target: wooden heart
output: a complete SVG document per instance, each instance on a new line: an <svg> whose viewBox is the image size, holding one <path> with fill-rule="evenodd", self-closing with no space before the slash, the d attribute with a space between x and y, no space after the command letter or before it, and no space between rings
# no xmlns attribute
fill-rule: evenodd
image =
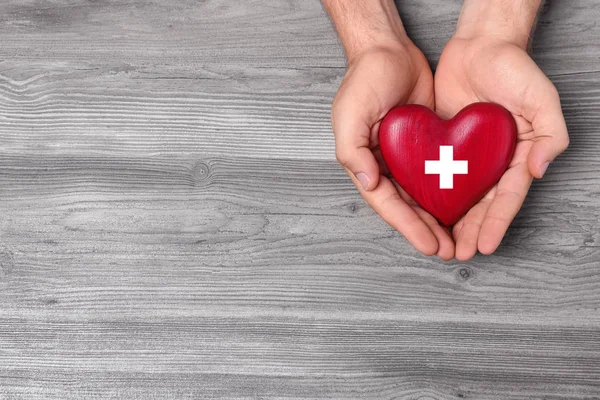
<svg viewBox="0 0 600 400"><path fill-rule="evenodd" d="M380 148L385 162L395 180L419 205L446 226L451 226L484 196L499 180L507 168L512 158L516 144L517 130L514 118L507 110L497 104L487 103L475 103L466 107L450 120L443 120L427 107L416 105L406 105L392 109L380 124L379 135Z"/></svg>

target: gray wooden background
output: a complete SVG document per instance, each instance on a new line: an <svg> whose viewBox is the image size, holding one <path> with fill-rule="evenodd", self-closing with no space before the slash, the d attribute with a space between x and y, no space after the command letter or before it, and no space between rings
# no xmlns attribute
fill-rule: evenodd
<svg viewBox="0 0 600 400"><path fill-rule="evenodd" d="M344 55L328 19L317 0L2 0L0 7L0 399L372 398L441 399L599 399L600 391L600 0L554 0L540 19L533 54L561 92L573 145L536 184L498 253L463 264L422 257L367 207L335 161L329 121L330 103L345 71ZM458 0L406 0L399 3L409 32L434 64L451 33L462 2Z"/></svg>

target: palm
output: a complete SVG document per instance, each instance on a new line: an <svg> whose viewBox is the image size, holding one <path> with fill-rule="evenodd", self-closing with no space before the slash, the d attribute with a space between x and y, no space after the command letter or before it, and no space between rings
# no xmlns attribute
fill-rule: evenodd
<svg viewBox="0 0 600 400"><path fill-rule="evenodd" d="M531 154L535 143L544 139L542 121L538 112L542 102L549 101L552 93L540 93L539 87L547 87L547 79L523 49L511 43L489 40L467 40L454 38L450 41L442 54L435 78L436 110L443 117L450 118L467 105L479 101L496 103L503 106L512 113L517 123L518 133L518 141L514 155L508 169L495 187L454 226L453 235L457 245L457 259L470 259L478 249L487 254L494 252L523 202L539 165L540 151Z"/></svg>

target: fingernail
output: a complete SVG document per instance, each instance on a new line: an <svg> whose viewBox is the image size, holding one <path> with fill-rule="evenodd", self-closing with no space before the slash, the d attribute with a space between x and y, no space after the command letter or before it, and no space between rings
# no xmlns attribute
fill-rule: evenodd
<svg viewBox="0 0 600 400"><path fill-rule="evenodd" d="M356 177L359 181L364 190L368 190L368 188L370 181L369 177L364 173L360 173L356 174Z"/></svg>
<svg viewBox="0 0 600 400"><path fill-rule="evenodd" d="M550 162L546 162L548 163L543 164L541 168L541 179L544 176L550 164Z"/></svg>

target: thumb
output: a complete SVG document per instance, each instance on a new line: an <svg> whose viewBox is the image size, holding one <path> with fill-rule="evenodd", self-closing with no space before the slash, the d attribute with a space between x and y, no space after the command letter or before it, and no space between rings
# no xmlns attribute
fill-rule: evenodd
<svg viewBox="0 0 600 400"><path fill-rule="evenodd" d="M567 127L564 118L561 107L559 95L553 84L546 78L540 91L541 97L538 102L539 106L531 120L534 133L534 144L529 152L528 161L528 167L531 175L539 179L543 177L550 163L560 154L565 151L569 144L569 139Z"/></svg>
<svg viewBox="0 0 600 400"><path fill-rule="evenodd" d="M372 125L377 117L371 118L367 115L365 108L361 109L360 105L355 105L344 107L343 104L337 103L332 110L332 123L335 136L336 146L336 157L338 161L346 170L354 176L364 190L370 191L376 188L379 182L380 171L378 163L371 149L374 144L371 140Z"/></svg>
<svg viewBox="0 0 600 400"><path fill-rule="evenodd" d="M336 144L336 157L339 163L358 180L362 188L366 191L370 191L376 188L379 182L379 167L374 155L370 149L366 146L362 145L358 142L356 137L352 137L347 140L341 141Z"/></svg>

